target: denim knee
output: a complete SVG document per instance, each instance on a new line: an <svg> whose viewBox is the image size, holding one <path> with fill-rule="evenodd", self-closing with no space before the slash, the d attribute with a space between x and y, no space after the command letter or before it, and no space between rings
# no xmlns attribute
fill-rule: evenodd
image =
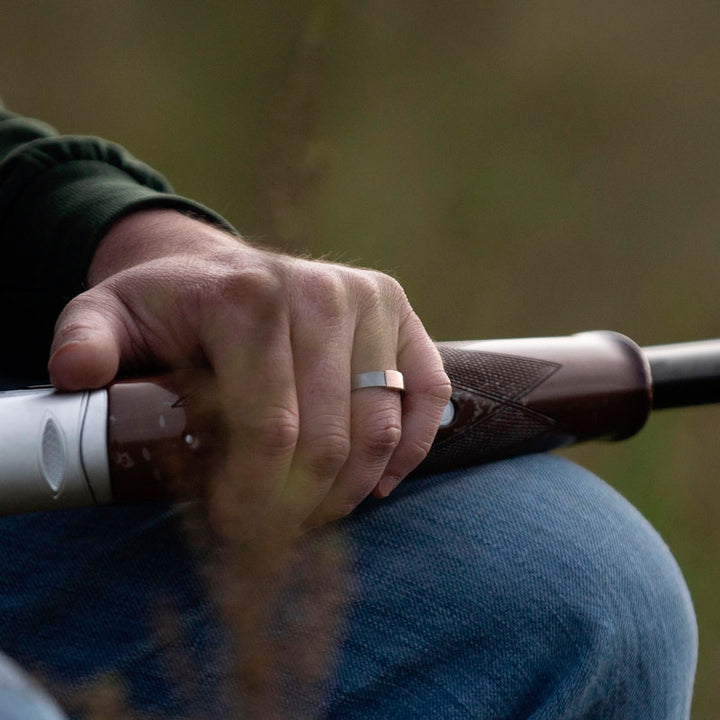
<svg viewBox="0 0 720 720"><path fill-rule="evenodd" d="M682 575L664 542L634 508L603 482L574 464L552 456L533 456L409 482L390 501L368 503L347 523L357 558L358 591L352 606L334 689L328 707L327 717L560 718L684 718L688 715L697 650L697 632L692 606Z"/></svg>
<svg viewBox="0 0 720 720"><path fill-rule="evenodd" d="M62 712L59 707L41 688L38 684L34 681L12 661L0 653L0 716L5 720L66 720L66 716Z"/></svg>
<svg viewBox="0 0 720 720"><path fill-rule="evenodd" d="M366 503L343 524L355 551L355 584L325 714L327 718L554 718L686 718L695 666L697 634L691 603L679 569L666 546L639 513L603 482L575 465L552 456L532 456L403 483L386 501ZM1 646L28 666L43 665L74 681L96 672L125 669L141 686L146 707L163 705L170 717L172 701L147 680L148 666L131 659L161 656L147 635L145 616L154 598L170 591L206 670L223 647L220 631L208 620L211 614L171 516L156 510L110 508L98 519L98 509L59 517L5 518L2 562L4 614ZM26 574L22 559L29 557L37 571ZM60 552L70 542L75 552Z"/></svg>

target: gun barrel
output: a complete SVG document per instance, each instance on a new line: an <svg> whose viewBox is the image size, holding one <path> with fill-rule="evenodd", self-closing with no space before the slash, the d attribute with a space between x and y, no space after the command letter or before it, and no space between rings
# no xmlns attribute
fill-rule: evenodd
<svg viewBox="0 0 720 720"><path fill-rule="evenodd" d="M438 343L454 392L430 452L414 474L427 474L532 452L544 451L591 439L623 439L641 430L651 410L720 402L720 339L641 348L626 337L613 332L588 332L568 337L513 339ZM229 439L212 374L206 371L189 371L119 383L91 393L63 394L44 389L0 393L0 514L108 502L123 503L171 497L175 500L204 494L206 481L222 463Z"/></svg>
<svg viewBox="0 0 720 720"><path fill-rule="evenodd" d="M649 363L653 387L652 405L654 410L720 402L720 340L706 340L700 341L654 346L643 348L643 353Z"/></svg>

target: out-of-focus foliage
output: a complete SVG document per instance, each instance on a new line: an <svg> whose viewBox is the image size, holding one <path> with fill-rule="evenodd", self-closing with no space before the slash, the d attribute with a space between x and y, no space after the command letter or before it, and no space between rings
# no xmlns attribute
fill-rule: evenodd
<svg viewBox="0 0 720 720"><path fill-rule="evenodd" d="M720 134L719 128L720 3L634 0L582 3L560 0L520 3L497 0L470 2L311 0L298 1L76 0L70 2L3 0L0 28L0 92L11 109L48 120L65 132L95 133L117 140L169 176L178 190L220 210L244 233L287 247L375 266L397 275L433 335L440 339L555 334L598 328L619 329L645 345L720 335L716 290L720 261ZM657 416L641 436L623 445L593 447L571 452L630 498L661 532L674 551L690 585L700 622L701 654L693 718L713 718L720 699L720 614L716 600L720 587L720 486L718 482L720 410L709 408Z"/></svg>

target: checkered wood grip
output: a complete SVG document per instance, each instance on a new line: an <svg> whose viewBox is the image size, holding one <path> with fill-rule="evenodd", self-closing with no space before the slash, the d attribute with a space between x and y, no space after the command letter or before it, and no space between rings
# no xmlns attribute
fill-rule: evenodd
<svg viewBox="0 0 720 720"><path fill-rule="evenodd" d="M488 342L485 350L483 342L442 344L438 346L453 387L454 420L439 430L429 454L416 473L426 474L524 454L546 451L587 439L628 437L642 427L650 411L651 394L649 372L640 349L623 336L613 333L596 332L561 338L546 338Z"/></svg>

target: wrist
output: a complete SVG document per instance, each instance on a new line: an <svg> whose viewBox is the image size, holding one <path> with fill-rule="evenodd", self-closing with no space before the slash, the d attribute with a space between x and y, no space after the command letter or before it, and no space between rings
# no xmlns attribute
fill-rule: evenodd
<svg viewBox="0 0 720 720"><path fill-rule="evenodd" d="M221 229L171 208L147 208L132 212L113 223L100 241L87 272L87 282L90 287L96 285L112 275L139 264L171 255L189 254L194 255L206 251L211 252L229 246L236 246L242 240Z"/></svg>

